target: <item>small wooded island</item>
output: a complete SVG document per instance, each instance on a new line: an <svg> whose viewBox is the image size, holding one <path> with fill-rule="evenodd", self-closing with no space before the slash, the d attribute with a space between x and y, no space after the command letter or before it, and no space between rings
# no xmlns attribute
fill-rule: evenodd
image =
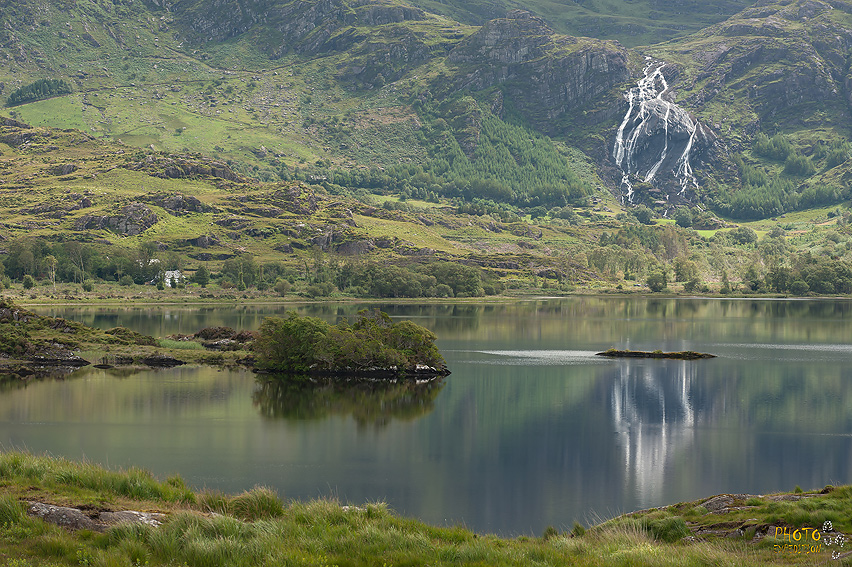
<svg viewBox="0 0 852 567"><path fill-rule="evenodd" d="M387 314L378 310L362 310L356 323L351 325L343 319L336 325L331 325L317 318L298 315L292 312L285 318L266 318L261 326L259 336L253 344L257 368L263 371L304 374L376 377L433 377L449 375L444 360L434 343L437 337L431 331L410 321L392 322Z"/></svg>
<svg viewBox="0 0 852 567"><path fill-rule="evenodd" d="M401 378L434 379L450 373L434 342L437 338L431 331L409 321L393 322L388 315L378 310L359 312L358 320L351 325L343 319L334 326L314 317L300 316L290 311L286 318L272 317L265 319L258 331L236 331L227 327L214 327L203 329L192 335L175 335L160 340L122 327L103 330L60 318L41 316L2 299L0 303L0 375L25 378L64 374L94 363L79 356L75 352L89 352L97 367L130 366L170 367L186 364L247 367L259 372L349 379L356 378L394 379Z"/></svg>
<svg viewBox="0 0 852 567"><path fill-rule="evenodd" d="M614 358L642 358L665 359L692 360L700 359L715 358L716 355L691 351L665 352L660 350L652 351L643 351L621 350L611 348L602 352L596 353L596 356L600 356Z"/></svg>

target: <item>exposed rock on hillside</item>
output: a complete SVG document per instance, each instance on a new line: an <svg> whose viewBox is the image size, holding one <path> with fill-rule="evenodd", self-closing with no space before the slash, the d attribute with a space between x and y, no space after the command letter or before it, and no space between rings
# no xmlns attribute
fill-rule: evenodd
<svg viewBox="0 0 852 567"><path fill-rule="evenodd" d="M144 160L124 165L129 170L146 172L153 176L163 178L185 178L197 176L206 176L224 179L231 181L247 182L247 180L233 171L224 163L206 158L197 158L191 159L175 156L160 156L148 155Z"/></svg>
<svg viewBox="0 0 852 567"><path fill-rule="evenodd" d="M191 38L196 42L221 41L241 35L258 26L263 26L265 33L273 32L275 36L268 39L272 56L279 57L290 50L307 54L316 53L328 48L332 36L340 29L348 26L363 25L376 26L424 18L424 13L417 8L392 4L388 2L376 2L335 0L276 2L272 0L256 0L238 3L235 10L234 2L221 0L205 3L199 3L192 0L177 0L170 8L187 27Z"/></svg>
<svg viewBox="0 0 852 567"><path fill-rule="evenodd" d="M613 88L629 79L627 50L617 43L555 35L552 29L542 20L517 9L504 18L489 21L477 32L464 40L448 55L448 61L459 65L459 74L454 87L478 90L499 85L508 99L538 128L553 135L555 126L554 119L577 107L595 101Z"/></svg>
<svg viewBox="0 0 852 567"><path fill-rule="evenodd" d="M686 98L688 106L701 110L732 99L754 111L752 124L741 124L747 133L753 133L762 121L785 122L801 125L811 122L810 115L820 111L826 116L837 111L849 117L848 105L852 102L847 88L852 83L847 58L852 49L852 29L839 19L840 10L834 10L829 3L816 0L803 0L786 5L778 4L751 8L684 41L678 51L690 53L698 69L690 81L682 85L689 93ZM721 124L727 116L715 115ZM793 108L799 109L793 114L785 114Z"/></svg>
<svg viewBox="0 0 852 567"><path fill-rule="evenodd" d="M165 194L155 194L142 198L147 202L168 210L173 214L178 216L192 212L200 213L209 212L215 212L214 207L207 205L194 196L187 196L180 194L171 195Z"/></svg>
<svg viewBox="0 0 852 567"><path fill-rule="evenodd" d="M394 81L402 77L405 72L429 60L433 53L429 46L409 29L405 27L389 26L352 49L352 62L341 68L339 76L344 79L356 79L362 82L381 87L386 81ZM355 35L354 29L350 32L336 37L334 41L334 48L339 50L341 38Z"/></svg>
<svg viewBox="0 0 852 567"><path fill-rule="evenodd" d="M142 203L134 202L122 208L120 214L109 216L100 216L86 215L76 220L74 224L74 230L97 230L108 229L124 235L136 235L140 234L158 222L158 217L153 211Z"/></svg>
<svg viewBox="0 0 852 567"><path fill-rule="evenodd" d="M60 199L52 199L38 204L34 206L21 209L21 213L45 216L49 218L63 218L73 211L91 207L93 203L89 197L74 193L67 195Z"/></svg>
<svg viewBox="0 0 852 567"><path fill-rule="evenodd" d="M54 165L50 170L50 174L58 176L66 176L78 170L78 166L75 164L67 163L66 164Z"/></svg>
<svg viewBox="0 0 852 567"><path fill-rule="evenodd" d="M219 246L220 242L218 238L214 235L203 235L196 238L187 240L187 243L193 246L201 248L207 248L213 246Z"/></svg>
<svg viewBox="0 0 852 567"><path fill-rule="evenodd" d="M621 188L623 200L634 202L644 198L651 198L650 194L643 194L639 189L644 184L655 191L665 190L667 201L674 203L671 197L692 198L699 185L692 168L712 147L716 139L712 131L674 102L671 90L665 76L666 64L652 61L646 65L643 78L626 95L628 109L616 132L612 156L616 164L622 170Z"/></svg>
<svg viewBox="0 0 852 567"><path fill-rule="evenodd" d="M310 215L318 209L319 198L309 189L297 183L271 192L233 197L232 201L242 204L240 208L241 213L250 211L258 216L278 216L281 212L285 211L301 215ZM272 208L278 209L277 214L272 212Z"/></svg>

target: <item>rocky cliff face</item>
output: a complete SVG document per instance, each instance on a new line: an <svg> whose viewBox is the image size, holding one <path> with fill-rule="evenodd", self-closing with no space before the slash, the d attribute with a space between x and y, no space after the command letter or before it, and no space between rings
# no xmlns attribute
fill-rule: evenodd
<svg viewBox="0 0 852 567"><path fill-rule="evenodd" d="M627 50L617 43L556 35L544 21L522 11L513 11L505 18L489 21L476 33L462 41L448 56L448 62L458 65L454 88L480 90L498 85L507 99L536 127L550 134L559 134L555 119L574 109L597 100L629 79Z"/></svg>
<svg viewBox="0 0 852 567"><path fill-rule="evenodd" d="M387 82L396 81L413 68L427 61L433 56L432 49L409 29L401 26L388 26L352 47L350 53L352 57L348 59L346 64L341 66L338 76L345 80L355 79L366 85L381 86ZM352 35L357 35L353 28L352 33L341 34L335 40Z"/></svg>

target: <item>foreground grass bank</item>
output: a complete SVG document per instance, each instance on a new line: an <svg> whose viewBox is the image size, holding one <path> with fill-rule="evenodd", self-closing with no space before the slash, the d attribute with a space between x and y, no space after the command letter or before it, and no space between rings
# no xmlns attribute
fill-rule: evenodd
<svg viewBox="0 0 852 567"><path fill-rule="evenodd" d="M0 455L0 564L17 566L93 566L182 565L201 566L378 565L690 565L847 564L849 559L831 560L832 551L844 549L827 541L851 530L852 486L819 493L761 496L733 495L671 506L621 517L586 530L577 524L571 534L549 528L542 537L501 538L476 534L462 527L436 527L396 516L383 504L344 506L335 501L285 502L263 487L235 496L212 492L192 493L178 476L159 481L143 470L109 471L95 465L8 451ZM133 510L163 513L161 526L128 523L93 529L68 530L28 514L29 502L35 501L80 508L91 518L104 511ZM830 521L833 528L820 534L812 553L802 553L792 547L804 533L810 539Z"/></svg>

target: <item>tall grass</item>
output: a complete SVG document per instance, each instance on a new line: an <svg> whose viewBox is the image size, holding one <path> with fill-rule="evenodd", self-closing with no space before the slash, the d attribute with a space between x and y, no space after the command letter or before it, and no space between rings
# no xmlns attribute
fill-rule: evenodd
<svg viewBox="0 0 852 567"><path fill-rule="evenodd" d="M719 542L680 543L691 532L679 512L686 512L692 523L706 520L696 502L617 519L571 535L548 529L545 537L502 538L475 534L462 527L432 526L394 515L383 503L348 508L333 500L283 503L271 489L261 487L233 496L211 491L193 495L178 476L161 483L139 468L115 473L90 464L17 453L0 454L0 479L7 489L0 496L0 565L5 557L22 557L29 562L15 565L72 565L111 566L276 567L286 565L436 565L541 566L576 565L580 567L610 565L696 566L703 565L763 565L777 562L769 536L762 545L726 538ZM141 499L143 507L157 507L157 502L168 503L169 516L160 527L128 524L114 526L105 533L70 532L27 516L19 497L34 491L62 493L62 499L76 498L87 489L106 501L117 494L128 499ZM756 501L743 518L777 518L779 522L812 522L836 517L837 528L847 529L852 493L843 487L833 493L791 502ZM719 515L709 515L708 522L719 522Z"/></svg>
<svg viewBox="0 0 852 567"><path fill-rule="evenodd" d="M110 471L90 462L73 462L65 459L38 456L17 452L0 453L0 478L39 483L43 488L66 487L75 487L109 495L117 495L139 500L154 500L179 503L193 503L196 495L181 482L171 479L166 482L157 481L150 472L137 468L131 468L125 471Z"/></svg>

